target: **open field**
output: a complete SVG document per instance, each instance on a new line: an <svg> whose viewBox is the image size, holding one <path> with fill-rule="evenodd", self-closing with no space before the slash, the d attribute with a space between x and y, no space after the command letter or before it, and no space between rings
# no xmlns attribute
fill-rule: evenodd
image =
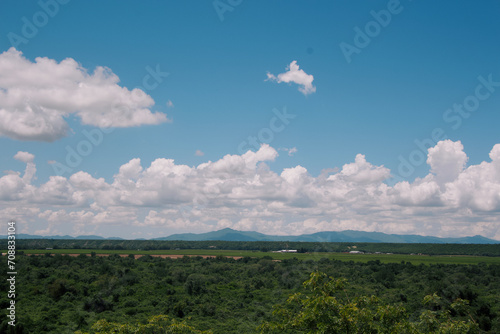
<svg viewBox="0 0 500 334"><path fill-rule="evenodd" d="M190 256L217 257L215 256L236 257L255 257L257 258L267 256L277 260L296 258L302 260L318 260L322 258L326 258L344 261L365 262L378 260L382 263L393 263L410 262L415 265L424 264L477 264L481 263L490 264L500 264L500 257L468 256L457 256L441 255L437 256L419 255L395 254L357 254L335 253L278 253L254 251L228 250L153 250L149 251L141 250L113 250L91 249L51 249L47 250L34 249L30 250L22 250L26 254L90 254L93 252L97 254L148 255L175 255L175 257L186 255ZM6 254L6 249L1 251Z"/></svg>

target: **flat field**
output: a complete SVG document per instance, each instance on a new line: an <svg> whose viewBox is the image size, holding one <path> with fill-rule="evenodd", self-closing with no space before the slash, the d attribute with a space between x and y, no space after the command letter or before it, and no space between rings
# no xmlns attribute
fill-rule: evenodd
<svg viewBox="0 0 500 334"><path fill-rule="evenodd" d="M427 255L387 254L356 254L325 252L307 253L279 253L255 251L235 250L198 250L194 249L182 250L113 250L91 249L56 249L48 250L32 249L30 250L21 250L26 254L90 254L93 252L97 254L153 255L200 256L248 257L252 257L259 258L267 256L277 260L296 258L302 260L312 260L316 261L322 258L326 258L344 261L365 262L378 260L382 263L393 263L410 262L415 265L424 264L477 264L481 263L490 264L500 264L500 257L475 256ZM6 254L6 249L1 251Z"/></svg>

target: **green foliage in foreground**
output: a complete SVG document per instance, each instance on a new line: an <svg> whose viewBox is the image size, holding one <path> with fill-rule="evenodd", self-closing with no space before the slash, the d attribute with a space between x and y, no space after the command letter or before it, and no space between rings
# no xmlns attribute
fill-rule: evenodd
<svg viewBox="0 0 500 334"><path fill-rule="evenodd" d="M211 334L213 331L200 331L195 329L184 322L180 322L165 315L159 315L149 318L147 324L129 324L111 323L105 320L99 320L93 325L92 325L90 333L88 332L77 331L75 334L108 334L112 333L121 334L205 334Z"/></svg>
<svg viewBox="0 0 500 334"><path fill-rule="evenodd" d="M422 311L417 321L410 321L408 313L401 303L394 305L384 303L378 298L374 296L361 296L350 298L345 292L346 279L335 279L319 272L314 272L308 280L303 283L304 287L311 291L311 295L305 295L299 292L290 296L284 305L278 305L273 313L276 319L265 323L260 326L261 333L327 333L331 334L340 333L453 333L460 334L480 332L478 324L470 316L468 308L468 301L458 298L447 308L440 297L435 294L424 297L424 303L428 308ZM454 313L455 317L450 316Z"/></svg>

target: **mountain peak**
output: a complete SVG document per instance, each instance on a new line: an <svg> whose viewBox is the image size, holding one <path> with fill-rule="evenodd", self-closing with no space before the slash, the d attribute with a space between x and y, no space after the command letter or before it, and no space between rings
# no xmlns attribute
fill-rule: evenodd
<svg viewBox="0 0 500 334"><path fill-rule="evenodd" d="M214 232L227 232L225 231L230 232L241 232L230 228L225 228L217 231Z"/></svg>

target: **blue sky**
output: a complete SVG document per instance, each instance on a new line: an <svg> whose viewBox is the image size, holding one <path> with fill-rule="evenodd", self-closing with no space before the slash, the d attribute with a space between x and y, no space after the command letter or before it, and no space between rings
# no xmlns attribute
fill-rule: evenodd
<svg viewBox="0 0 500 334"><path fill-rule="evenodd" d="M278 234L292 234L330 230L354 229L447 236L480 234L499 238L500 178L494 160L499 139L500 74L499 67L500 5L497 1L437 3L426 1L315 2L291 1L114 2L48 0L36 2L1 1L0 48L7 71L0 72L0 122L1 171L8 171L3 182L0 210L5 219L17 219L25 232L44 234L98 234L106 236L143 237L186 231L205 231L228 227ZM154 178L162 186L149 188L147 170L155 160L165 158L192 169L181 177L167 168ZM138 158L144 173L129 180L135 185L128 188L116 180L120 167ZM95 69L103 67L120 81L105 81L92 93L82 92L81 83L91 86ZM84 133L96 133L105 118L115 126L91 145ZM91 147L74 167L68 166L68 151ZM242 157L246 150L260 151L264 157L255 165ZM123 98L128 114L110 112L110 105ZM130 102L133 88L140 89L149 96ZM73 60L74 68L56 71L67 57ZM169 173L186 184L173 185L163 179ZM22 178L29 163L37 170L32 178ZM275 119L286 112L294 117L285 125ZM49 70L36 61L37 56L54 62ZM466 103L471 111L453 112L454 105ZM258 146L242 145L251 136L258 138ZM206 163L217 171L201 172L199 166ZM195 197L202 189L207 193L203 202ZM60 164L70 167L63 173L54 168ZM245 161L244 167L233 161L226 155ZM314 91L303 92L307 79ZM19 109L32 116L18 119ZM75 79L75 73L86 73L86 79ZM43 126L32 126L33 114ZM253 189L255 179L268 180ZM371 198L357 197L358 192L370 194ZM55 100L60 92L66 101ZM416 142L428 143L423 150ZM128 215L113 216L121 211Z"/></svg>

